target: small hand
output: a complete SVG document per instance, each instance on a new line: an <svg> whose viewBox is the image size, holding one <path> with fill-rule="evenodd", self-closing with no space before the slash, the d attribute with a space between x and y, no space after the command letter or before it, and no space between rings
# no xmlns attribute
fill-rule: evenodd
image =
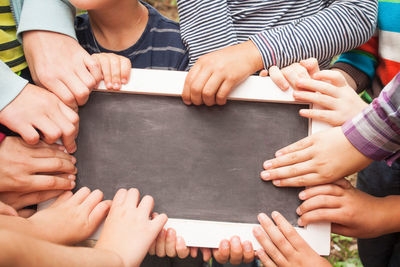
<svg viewBox="0 0 400 267"><path fill-rule="evenodd" d="M130 76L131 66L131 62L128 58L114 54L110 53L100 53L96 54L91 55L99 64L102 71L102 75L104 79L104 82L108 90L117 90L121 89L121 84L127 84L129 80Z"/></svg>
<svg viewBox="0 0 400 267"><path fill-rule="evenodd" d="M299 111L301 116L326 122L333 126L340 126L353 117L362 112L362 110L368 106L347 83L343 75L336 71L325 70L312 75L313 79L298 79L296 83L297 87L305 91L297 91L293 92L294 98L299 101L313 103L325 109L303 109Z"/></svg>
<svg viewBox="0 0 400 267"><path fill-rule="evenodd" d="M152 197L146 196L140 201L138 189L131 189L128 191L124 189L120 189L115 196L108 216L105 222L103 230L97 243L96 248L112 251L119 255L126 266L139 266L149 250L150 247L157 237L167 220L167 216L163 214L151 220L150 218L154 204Z"/></svg>
<svg viewBox="0 0 400 267"><path fill-rule="evenodd" d="M329 184L308 188L299 194L300 199L305 201L299 207L297 212L300 217L298 224L302 226L317 222L332 222L332 232L342 235L360 238L373 238L391 232L386 230L391 220L386 219L385 214L391 214L391 209L397 207L392 205L388 210L384 210L389 206L384 204L388 199L374 197L354 188L347 180L342 179L333 184Z"/></svg>
<svg viewBox="0 0 400 267"><path fill-rule="evenodd" d="M263 166L265 171L261 172L261 178L266 181L273 180L274 185L283 187L288 186L309 186L330 183L338 180L346 176L354 173L368 166L373 161L361 153L351 144L343 133L341 128L336 127L331 129L309 136L276 152L276 158L264 162Z"/></svg>
<svg viewBox="0 0 400 267"><path fill-rule="evenodd" d="M45 239L55 243L69 245L77 243L87 239L98 227L105 218L111 205L111 201L102 201L103 195L101 191L97 190L92 192L87 188L82 188L74 194L68 191L59 196L55 202L49 207L36 213L28 219L41 234Z"/></svg>
<svg viewBox="0 0 400 267"><path fill-rule="evenodd" d="M66 35L47 31L30 31L23 34L23 43L24 51L33 79L37 85L47 88L61 99L68 106L77 111L77 107L85 104L88 99L91 90L95 88L102 78L100 66L97 63L79 44L75 39Z"/></svg>
<svg viewBox="0 0 400 267"><path fill-rule="evenodd" d="M44 89L31 84L28 84L17 97L2 110L0 112L0 123L21 135L25 142L32 145L38 143L40 138L40 132L45 142L51 144L62 138L63 144L69 153L75 152L76 148L75 138L77 137L79 125L79 118L77 114L62 102L53 94Z"/></svg>
<svg viewBox="0 0 400 267"><path fill-rule="evenodd" d="M205 104L211 106L216 104L223 105L226 103L227 97L234 87L254 73L262 68L263 63L260 53L252 41L248 41L241 44L229 47L201 56L189 72L186 78L182 95L183 102L188 105L192 104L197 105Z"/></svg>
<svg viewBox="0 0 400 267"><path fill-rule="evenodd" d="M77 171L75 166L76 160L74 157L64 152L65 147L58 145L49 145L41 141L35 145L28 145L20 137L6 137L0 145L0 190L4 194L11 191L22 193L22 194L40 191L55 190L71 190L75 185L75 175ZM40 199L46 199L45 195L41 195Z"/></svg>
<svg viewBox="0 0 400 267"><path fill-rule="evenodd" d="M300 61L300 63L294 63L284 68L280 69L276 66L270 67L268 71L264 70L260 72L260 76L265 77L269 75L272 80L281 90L285 91L289 89L289 85L290 86L298 91L299 89L296 83L300 79L309 78L319 71L319 67L318 62L314 57L309 59Z"/></svg>
<svg viewBox="0 0 400 267"><path fill-rule="evenodd" d="M262 227L256 227L253 231L254 235L262 246L264 250L257 251L256 256L260 259L264 266L270 266L289 267L294 266L298 267L321 266L331 266L327 260L319 256L301 237L293 227L282 215L277 212L273 212L272 217L276 224L265 214L260 214L258 218Z"/></svg>

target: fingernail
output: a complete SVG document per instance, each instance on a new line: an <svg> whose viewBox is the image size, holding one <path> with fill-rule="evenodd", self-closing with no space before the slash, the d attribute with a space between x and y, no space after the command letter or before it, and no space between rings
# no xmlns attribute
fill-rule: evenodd
<svg viewBox="0 0 400 267"><path fill-rule="evenodd" d="M301 215L301 210L299 206L296 210L296 213L299 215Z"/></svg>
<svg viewBox="0 0 400 267"><path fill-rule="evenodd" d="M281 183L280 180L274 180L273 183L275 186L280 186Z"/></svg>
<svg viewBox="0 0 400 267"><path fill-rule="evenodd" d="M306 198L306 193L303 191L299 193L299 197L302 201L303 200Z"/></svg>
<svg viewBox="0 0 400 267"><path fill-rule="evenodd" d="M300 217L298 220L298 224L299 226L303 226L303 223Z"/></svg>
<svg viewBox="0 0 400 267"><path fill-rule="evenodd" d="M187 105L191 105L191 102L189 101L185 101L183 102Z"/></svg>
<svg viewBox="0 0 400 267"><path fill-rule="evenodd" d="M167 234L167 235L171 237L172 235L173 237L173 230L172 229L168 229Z"/></svg>
<svg viewBox="0 0 400 267"><path fill-rule="evenodd" d="M252 248L251 247L250 243L248 242L246 242L242 245L244 245L244 249L246 252L250 252Z"/></svg>
<svg viewBox="0 0 400 267"><path fill-rule="evenodd" d="M122 79L121 81L124 85L125 83L126 85L127 81L126 79Z"/></svg>
<svg viewBox="0 0 400 267"><path fill-rule="evenodd" d="M74 188L76 184L74 181L71 181L71 187Z"/></svg>
<svg viewBox="0 0 400 267"><path fill-rule="evenodd" d="M107 88L112 88L113 86L111 82L107 83Z"/></svg>
<svg viewBox="0 0 400 267"><path fill-rule="evenodd" d="M240 245L240 241L238 237L237 238L236 236L232 238L232 242L231 240L233 246L239 246Z"/></svg>
<svg viewBox="0 0 400 267"><path fill-rule="evenodd" d="M71 160L71 161L74 165L77 161L75 157L72 157Z"/></svg>
<svg viewBox="0 0 400 267"><path fill-rule="evenodd" d="M265 162L264 165L264 169L268 169L272 167L272 163L270 162Z"/></svg>
<svg viewBox="0 0 400 267"><path fill-rule="evenodd" d="M222 241L222 248L224 249L228 249L229 248L229 244L228 241Z"/></svg>
<svg viewBox="0 0 400 267"><path fill-rule="evenodd" d="M266 214L262 213L261 212L258 216L258 218L260 222L263 221L267 220L268 218Z"/></svg>
<svg viewBox="0 0 400 267"><path fill-rule="evenodd" d="M74 175L69 175L68 178L70 180L75 180L76 176Z"/></svg>
<svg viewBox="0 0 400 267"><path fill-rule="evenodd" d="M270 173L266 171L262 171L264 172L261 172L261 178L265 180L269 180L270 174Z"/></svg>
<svg viewBox="0 0 400 267"><path fill-rule="evenodd" d="M283 154L283 153L279 151L277 152L276 152L275 156L278 157L282 156Z"/></svg>
<svg viewBox="0 0 400 267"><path fill-rule="evenodd" d="M278 215L279 213L277 211L273 211L271 214L271 216L274 220Z"/></svg>
<svg viewBox="0 0 400 267"><path fill-rule="evenodd" d="M118 83L114 83L113 88L116 89L120 88L120 85Z"/></svg>

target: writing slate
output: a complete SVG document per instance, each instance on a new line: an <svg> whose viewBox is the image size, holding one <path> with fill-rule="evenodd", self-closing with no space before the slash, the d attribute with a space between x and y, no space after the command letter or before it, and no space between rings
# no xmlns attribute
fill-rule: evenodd
<svg viewBox="0 0 400 267"><path fill-rule="evenodd" d="M292 224L296 225L297 217L295 211L299 204L298 194L302 188L276 188L269 182L262 181L259 177L264 160L272 158L277 150L308 135L308 120L297 115L300 108L308 108L308 105L238 101L229 101L225 106L185 106L179 97L104 92L93 92L87 104L80 109L80 131L77 139L78 149L76 153L78 170L77 187L87 186L91 189L102 189L106 199L112 199L118 188L138 187L142 195L149 194L155 198L155 211L166 214L171 218L219 221L246 223L257 223L257 213L262 212L270 213L275 210L280 211Z"/></svg>

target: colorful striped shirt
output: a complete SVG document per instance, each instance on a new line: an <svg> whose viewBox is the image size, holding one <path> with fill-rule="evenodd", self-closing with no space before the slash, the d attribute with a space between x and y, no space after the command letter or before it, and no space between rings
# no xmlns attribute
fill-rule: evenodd
<svg viewBox="0 0 400 267"><path fill-rule="evenodd" d="M345 123L342 127L343 132L349 141L364 155L374 160L387 160L389 164L393 163L400 155L400 72L382 91L378 98L374 99L371 105L365 109L362 113Z"/></svg>
<svg viewBox="0 0 400 267"><path fill-rule="evenodd" d="M361 92L365 90L373 97L378 96L383 87L389 83L400 70L400 0L379 0L378 11L378 26L376 34L365 44L353 50L343 54L333 67L341 69L348 73L355 81L357 85L357 91ZM360 70L364 75L358 75Z"/></svg>
<svg viewBox="0 0 400 267"><path fill-rule="evenodd" d="M377 1L373 0L324 0L227 0L223 1L207 0L177 0L181 29L182 39L189 48L190 66L202 55L222 48L249 40L253 41L262 55L265 69L275 65L283 67L310 57L315 57L320 61L321 67L327 67L334 56L354 48L366 42L373 34L376 21L377 7Z"/></svg>
<svg viewBox="0 0 400 267"><path fill-rule="evenodd" d="M171 70L186 70L188 63L188 52L180 37L179 24L168 19L163 16L156 10L148 4L142 3L148 8L149 14L149 18L146 27L139 40L132 46L122 51L111 51L102 47L97 42L91 28L88 15L84 14L77 17L75 29L78 40L82 47L90 54L103 52L106 53L113 53L130 58L133 68L145 68Z"/></svg>
<svg viewBox="0 0 400 267"><path fill-rule="evenodd" d="M17 39L16 30L16 23L13 16L9 0L0 0L0 60L4 62L13 72L18 72L26 68L27 66L22 47Z"/></svg>

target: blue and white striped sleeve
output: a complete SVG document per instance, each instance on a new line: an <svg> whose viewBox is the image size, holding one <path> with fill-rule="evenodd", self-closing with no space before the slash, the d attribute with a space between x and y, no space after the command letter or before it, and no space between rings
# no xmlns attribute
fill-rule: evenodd
<svg viewBox="0 0 400 267"><path fill-rule="evenodd" d="M321 61L328 59L343 52L353 49L368 41L373 34L376 25L377 5L377 0L336 0L328 7L314 15L306 17L283 26L264 31L259 34L250 37L257 47L262 55L264 66L267 70L270 66L284 67L307 58L314 57Z"/></svg>
<svg viewBox="0 0 400 267"><path fill-rule="evenodd" d="M193 66L193 65L201 55L229 46L237 44L238 42L235 31L234 30L232 18L228 6L227 1L203 0L177 0L177 4L180 20L180 25L181 37L186 46L189 48L189 55L190 59L189 66Z"/></svg>

